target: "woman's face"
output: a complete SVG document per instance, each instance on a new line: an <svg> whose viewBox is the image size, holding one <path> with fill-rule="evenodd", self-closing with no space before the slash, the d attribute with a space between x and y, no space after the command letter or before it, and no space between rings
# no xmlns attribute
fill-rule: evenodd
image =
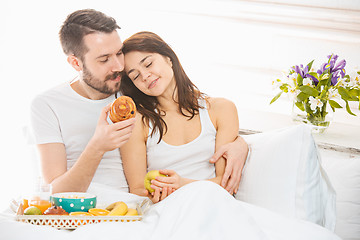
<svg viewBox="0 0 360 240"><path fill-rule="evenodd" d="M175 85L174 73L172 69L172 63L170 58L161 55L157 53L151 53L145 52L133 51L125 54L125 69L126 73L130 78L138 89L144 93L150 96L159 96L163 95L167 93L172 94L174 89Z"/></svg>

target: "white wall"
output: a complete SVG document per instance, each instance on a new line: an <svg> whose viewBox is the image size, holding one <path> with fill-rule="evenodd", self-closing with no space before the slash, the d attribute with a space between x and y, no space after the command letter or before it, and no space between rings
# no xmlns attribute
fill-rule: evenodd
<svg viewBox="0 0 360 240"><path fill-rule="evenodd" d="M32 167L31 152L23 136L23 127L28 124L28 111L29 103L36 94L76 76L75 72L68 64L59 44L58 35L59 28L68 14L76 10L86 8L94 8L114 17L122 28L120 34L123 39L138 31L147 30L156 32L168 42L177 53L186 71L202 91L214 96L224 96L235 102L240 112L247 109L290 115L291 103L284 97L270 107L268 103L275 94L271 88L271 80L277 77L282 70L296 64L307 63L315 58L320 65L329 53L335 53L349 62L348 67L360 66L360 2L355 0L341 1L264 1L212 1L208 0L194 1L187 0L179 1L128 1L112 0L106 1L92 0L70 1L47 1L5 0L0 3L0 16L1 32L0 43L1 103L2 115L0 126L1 160L4 166L0 171L1 192L7 192L0 202L0 209L6 205L9 198L17 195L29 188L34 171ZM352 117L342 110L335 113L335 121L360 125L359 117ZM253 119L261 124L266 119Z"/></svg>

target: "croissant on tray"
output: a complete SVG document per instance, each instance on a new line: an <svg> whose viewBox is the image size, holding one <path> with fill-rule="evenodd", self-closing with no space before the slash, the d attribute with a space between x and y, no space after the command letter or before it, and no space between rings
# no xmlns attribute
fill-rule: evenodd
<svg viewBox="0 0 360 240"><path fill-rule="evenodd" d="M63 209L60 207L55 206L48 208L44 213L44 215L69 215L68 212L67 212Z"/></svg>
<svg viewBox="0 0 360 240"><path fill-rule="evenodd" d="M131 97L125 96L120 96L112 103L110 112L109 116L110 120L114 123L125 120L135 117L136 111L136 106L134 102Z"/></svg>

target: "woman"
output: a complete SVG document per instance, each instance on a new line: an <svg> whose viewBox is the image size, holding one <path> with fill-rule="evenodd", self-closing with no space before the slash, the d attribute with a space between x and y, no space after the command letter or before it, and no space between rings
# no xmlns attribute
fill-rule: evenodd
<svg viewBox="0 0 360 240"><path fill-rule="evenodd" d="M156 34L149 32L139 32L124 41L123 53L125 54L125 72L127 76L123 77L121 87L123 94L132 97L137 105L138 112L136 126L128 143L121 148L124 169L131 193L142 195L146 194L143 181L147 170L160 169L160 173L167 175L167 177L158 177L152 181L152 186L156 191L149 196L154 203L164 199L175 190L193 181L207 179L219 184L225 168L225 160L217 161L215 166L208 162L215 150L224 144L234 141L238 134L238 117L235 105L226 99L209 97L199 91L185 73L174 51Z"/></svg>

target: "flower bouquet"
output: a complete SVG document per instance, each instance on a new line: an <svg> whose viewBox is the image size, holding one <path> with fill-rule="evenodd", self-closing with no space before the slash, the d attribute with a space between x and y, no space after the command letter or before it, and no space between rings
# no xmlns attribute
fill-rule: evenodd
<svg viewBox="0 0 360 240"><path fill-rule="evenodd" d="M349 74L345 72L346 60L337 61L339 56L333 54L328 56L328 60L320 66L318 70L313 69L313 64L314 60L305 66L301 65L292 66L282 79L277 79L273 81L273 86L282 90L271 100L270 104L274 102L280 97L283 92L287 93L294 103L293 108L303 113L301 118L301 114L296 115L294 120L298 120L312 125L318 132L322 132L329 126L330 121L327 117L331 108L334 113L335 109L344 107L339 102L345 103L346 111L352 115L356 115L350 110L349 101L357 101L359 104L360 90L360 71Z"/></svg>

